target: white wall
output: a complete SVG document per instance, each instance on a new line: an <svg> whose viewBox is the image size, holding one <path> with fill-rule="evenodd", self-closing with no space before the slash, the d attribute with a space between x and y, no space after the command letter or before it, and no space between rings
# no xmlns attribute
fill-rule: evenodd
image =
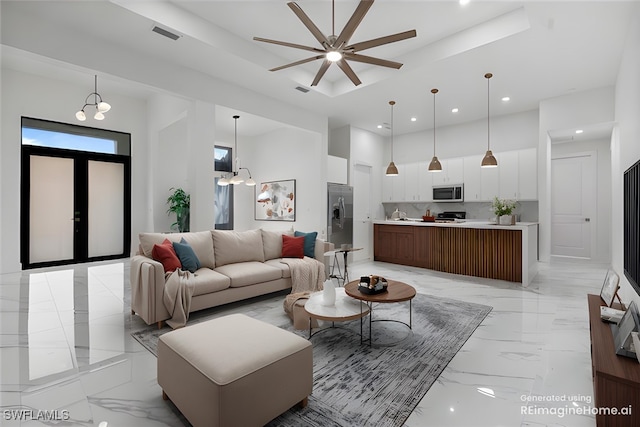
<svg viewBox="0 0 640 427"><path fill-rule="evenodd" d="M595 251L592 255L592 260L596 262L606 263L610 263L611 259L611 173L611 162L610 139L562 143L551 145L551 158L570 156L577 153L596 152L596 162L597 166L596 177L597 188L595 189L596 197L596 207L595 218L592 218L592 223L596 225L595 236ZM552 181L551 186L555 185Z"/></svg>
<svg viewBox="0 0 640 427"><path fill-rule="evenodd" d="M327 148L320 133L290 128L283 128L255 137L244 137L242 143L242 165L249 168L258 185L254 187L249 187L243 184L237 185L234 190L235 230L244 230L260 228L271 230L287 230L292 229L306 232L317 231L320 238L326 238L326 213L327 193L326 168ZM296 221L258 221L254 220L255 196L261 182L284 180L296 179Z"/></svg>
<svg viewBox="0 0 640 427"><path fill-rule="evenodd" d="M612 203L614 207L621 207L623 203L622 195L623 189L622 179L624 171L640 159L640 14L640 6L636 6L628 34L615 88L615 118L617 125L612 142ZM612 262L614 269L621 275L621 293L623 301L634 300L640 304L640 298L623 274L623 216L622 209L613 209L612 218Z"/></svg>
<svg viewBox="0 0 640 427"><path fill-rule="evenodd" d="M539 208L539 250L540 260L546 262L550 261L550 225L551 221L550 214L551 157L550 140L548 135L549 131L582 128L597 124L610 123L614 120L614 91L612 87L606 87L545 100L540 103L540 109L538 149L538 186Z"/></svg>
<svg viewBox="0 0 640 427"><path fill-rule="evenodd" d="M538 115L536 110L520 113L495 117L491 117L490 124L490 145L493 152L508 151L535 147L538 140ZM436 128L436 155L441 159L471 155L484 154L487 148L487 123L485 119L457 125ZM395 164L421 161L430 161L433 155L433 129L426 131L394 136L394 160ZM390 158L390 148L388 143L384 159L386 165Z"/></svg>
<svg viewBox="0 0 640 427"><path fill-rule="evenodd" d="M1 99L2 109L0 139L1 185L0 240L1 244L0 273L20 271L21 267L19 260L20 224L20 163L21 141L21 116L54 121L81 124L75 120L75 113L82 105L86 96L92 89L91 79L73 84L46 77L38 76L3 68L1 78ZM148 138L146 123L146 101L116 94L103 94L103 98L112 105L112 110L107 113L105 121L96 121L90 118L81 125L130 133L132 162L131 168L132 196L132 243L137 240L137 233L146 222L145 216L136 216L136 212L146 212L147 178L148 168L146 160Z"/></svg>

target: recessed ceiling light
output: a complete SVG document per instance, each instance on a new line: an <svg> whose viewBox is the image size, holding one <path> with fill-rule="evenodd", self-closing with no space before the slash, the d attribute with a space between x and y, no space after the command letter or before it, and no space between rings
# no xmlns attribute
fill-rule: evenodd
<svg viewBox="0 0 640 427"><path fill-rule="evenodd" d="M510 97L506 96L502 98L503 103L504 102L506 102L510 101Z"/></svg>
<svg viewBox="0 0 640 427"><path fill-rule="evenodd" d="M583 133L583 130L579 129L575 131L576 134L580 134Z"/></svg>
<svg viewBox="0 0 640 427"><path fill-rule="evenodd" d="M415 117L411 117L410 121L411 120L413 122L417 121L417 118Z"/></svg>
<svg viewBox="0 0 640 427"><path fill-rule="evenodd" d="M458 108L454 108L450 111L453 113L458 113L459 109Z"/></svg>
<svg viewBox="0 0 640 427"><path fill-rule="evenodd" d="M459 0L459 4L462 6L466 6L465 5L469 4L470 0Z"/></svg>

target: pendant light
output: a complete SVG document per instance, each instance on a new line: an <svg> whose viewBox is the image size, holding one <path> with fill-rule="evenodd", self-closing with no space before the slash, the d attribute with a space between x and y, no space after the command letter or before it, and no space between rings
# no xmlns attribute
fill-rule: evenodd
<svg viewBox="0 0 640 427"><path fill-rule="evenodd" d="M234 164L236 169L232 171L232 177L228 178L225 176L218 180L218 186L228 186L229 184L236 185L245 182L245 185L250 186L255 186L257 182L253 179L249 168L243 167L238 167L239 162L239 158L237 154L237 120L241 117L238 115L233 115L234 123L234 145L233 150L236 155ZM240 170L247 170L249 175L249 179L245 181L240 175Z"/></svg>
<svg viewBox="0 0 640 427"><path fill-rule="evenodd" d="M428 168L429 172L442 172L442 166L436 155L436 122L435 118L436 114L436 105L435 100L437 92L438 94L438 89L435 88L430 91L433 95L433 153L433 157L430 163Z"/></svg>
<svg viewBox="0 0 640 427"><path fill-rule="evenodd" d="M481 164L481 168L494 168L498 166L497 161L490 148L490 121L489 106L490 102L489 93L489 80L494 76L490 73L488 73L483 76L487 79L487 150Z"/></svg>
<svg viewBox="0 0 640 427"><path fill-rule="evenodd" d="M245 182L238 173L238 165L239 159L237 149L237 122L240 117L239 115L233 115L234 123L234 141L235 165L232 178L229 181L230 184L236 185Z"/></svg>
<svg viewBox="0 0 640 427"><path fill-rule="evenodd" d="M394 162L393 161L393 135L394 131L393 126L393 111L395 103L395 101L389 101L389 105L391 106L391 161L388 166L386 170L386 176L397 176L398 174L398 170Z"/></svg>
<svg viewBox="0 0 640 427"><path fill-rule="evenodd" d="M94 75L94 92L90 93L86 98L83 107L75 114L76 118L80 121L86 121L85 107L95 107L94 120L102 120L106 117L102 114L108 111L112 108L108 103L103 101L101 95L97 91L97 75Z"/></svg>

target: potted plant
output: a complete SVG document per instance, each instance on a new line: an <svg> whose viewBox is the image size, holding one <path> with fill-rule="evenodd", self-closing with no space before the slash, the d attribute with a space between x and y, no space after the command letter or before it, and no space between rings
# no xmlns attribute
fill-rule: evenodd
<svg viewBox="0 0 640 427"><path fill-rule="evenodd" d="M516 207L516 201L507 199L500 199L496 196L493 201L492 206L493 211L496 216L496 223L503 225L511 225L515 223L514 220L513 212Z"/></svg>
<svg viewBox="0 0 640 427"><path fill-rule="evenodd" d="M179 232L188 232L189 228L190 214L189 216L190 204L190 195L181 188L170 188L170 190L174 192L168 197L167 202L169 209L167 210L167 214L175 213L177 221L171 224L171 229L177 228Z"/></svg>

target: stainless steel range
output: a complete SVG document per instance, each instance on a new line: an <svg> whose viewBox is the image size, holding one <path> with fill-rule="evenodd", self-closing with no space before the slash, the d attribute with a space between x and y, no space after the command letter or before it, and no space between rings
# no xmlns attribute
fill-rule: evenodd
<svg viewBox="0 0 640 427"><path fill-rule="evenodd" d="M444 211L446 212L438 213L435 221L438 222L453 222L457 220L466 219L466 212L464 211Z"/></svg>

